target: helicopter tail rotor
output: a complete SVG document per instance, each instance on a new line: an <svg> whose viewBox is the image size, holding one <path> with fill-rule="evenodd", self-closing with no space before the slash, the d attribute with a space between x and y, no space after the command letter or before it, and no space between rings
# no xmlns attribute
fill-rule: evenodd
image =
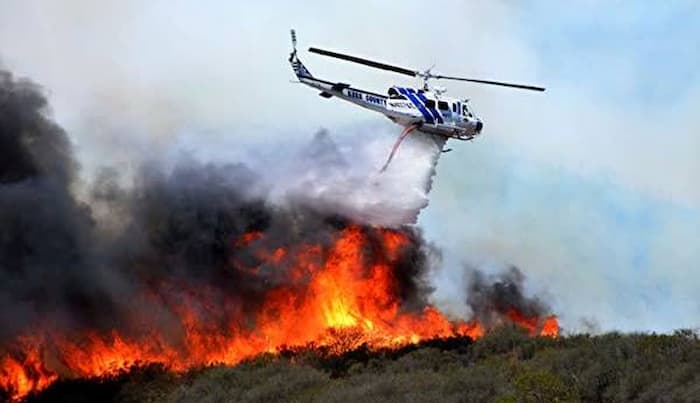
<svg viewBox="0 0 700 403"><path fill-rule="evenodd" d="M296 34L294 29L291 29L290 32L293 49L289 57L289 61L295 74L299 79L304 78L308 78L313 77L309 71L298 58L296 44L297 46L297 39Z"/></svg>

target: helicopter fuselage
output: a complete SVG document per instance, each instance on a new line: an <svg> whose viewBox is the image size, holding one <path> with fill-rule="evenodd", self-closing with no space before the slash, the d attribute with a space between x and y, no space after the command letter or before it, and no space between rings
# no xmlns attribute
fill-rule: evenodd
<svg viewBox="0 0 700 403"><path fill-rule="evenodd" d="M291 29L292 49L289 61L299 81L322 91L320 95L326 98L336 97L374 111L380 112L396 123L414 130L462 140L470 140L481 133L483 122L473 114L465 100L443 96L444 90L439 88L430 89L429 80L450 80L544 92L544 87L507 82L434 74L432 68L422 71L398 66L360 57L312 47L309 52L404 75L423 79L423 89L394 86L388 89L387 96L353 88L348 84L330 82L313 77L297 56L296 39L295 31Z"/></svg>
<svg viewBox="0 0 700 403"><path fill-rule="evenodd" d="M480 119L474 116L468 105L468 101L445 96L429 90L418 89L396 86L390 87L386 95L380 94L352 87L348 84L332 82L313 77L298 59L290 60L300 82L312 87L321 91L319 95L325 98L335 97L373 111L381 113L394 122L404 127L417 126L423 132L461 140L470 140L481 133L483 125Z"/></svg>
<svg viewBox="0 0 700 403"><path fill-rule="evenodd" d="M385 172L402 141L414 130L434 135L435 144L439 144L443 153L451 150L442 148L448 138L463 140L470 140L479 135L483 128L483 122L473 114L466 100L443 96L445 90L437 87L431 91L428 80L451 80L543 92L546 88L536 86L507 82L444 75L433 73L432 68L422 71L398 66L360 57L312 47L309 52L404 75L423 79L423 89L395 86L390 87L386 96L352 87L348 84L323 80L313 76L298 58L296 45L297 41L295 31L291 29L292 51L289 57L289 61L296 76L300 82L321 91L319 95L325 98L336 97L367 109L381 113L394 122L404 127L393 147L386 162L380 172Z"/></svg>

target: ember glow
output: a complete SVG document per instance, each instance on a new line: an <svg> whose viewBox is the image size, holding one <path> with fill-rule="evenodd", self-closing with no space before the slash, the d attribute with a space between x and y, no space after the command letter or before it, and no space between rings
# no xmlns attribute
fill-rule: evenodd
<svg viewBox="0 0 700 403"><path fill-rule="evenodd" d="M476 339L489 330L476 321L450 320L433 306L426 304L418 308L407 309L397 275L406 253L416 246L410 236L401 231L350 225L339 230L336 238L326 245L313 243L270 247L263 232L249 232L231 241L231 250L247 249L248 259L237 259L233 253L231 266L253 281L269 281L265 273L285 267L285 281L266 289L262 300L248 302L228 296L213 286L194 286L175 281L162 281L133 304L133 322L128 329L59 331L49 323L27 333L10 346L6 346L0 358L0 386L14 401L45 388L60 377L102 377L111 375L135 365L161 363L173 371L183 371L198 366L216 364L232 364L264 352L276 352L287 346L311 345L329 347L335 354L351 350L364 344L374 349L398 347L436 337L467 336ZM521 325L534 335L557 336L559 328L556 317L527 318L512 310L503 315L503 320ZM173 315L176 326L163 326L161 318L148 317L152 304L164 304Z"/></svg>

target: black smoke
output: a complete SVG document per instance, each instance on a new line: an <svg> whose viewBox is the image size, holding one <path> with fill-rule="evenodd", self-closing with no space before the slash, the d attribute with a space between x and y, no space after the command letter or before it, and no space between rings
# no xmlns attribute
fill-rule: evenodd
<svg viewBox="0 0 700 403"><path fill-rule="evenodd" d="M15 80L8 72L0 72L0 324L0 341L12 336L19 330L34 324L41 316L52 313L58 304L78 314L72 318L89 321L92 312L99 306L109 305L109 299L103 291L92 287L89 278L95 265L91 244L94 224L88 207L76 201L70 193L78 166L73 159L69 139L65 132L47 117L47 103L36 85L26 80Z"/></svg>
<svg viewBox="0 0 700 403"><path fill-rule="evenodd" d="M62 331L87 329L105 331L116 328L128 333L142 330L144 321L153 326L164 326L176 336L178 331L173 309L182 298L197 299L196 293L207 291L206 299L219 304L219 309L202 309L203 320L224 322L243 311L253 313L269 289L289 281L285 264L267 265L254 253L254 249L269 249L305 243L329 246L342 230L353 224L342 216L319 212L300 203L281 207L267 202L257 174L242 164L215 165L201 163L184 158L171 169L147 163L139 170L134 183L127 187L120 186L122 176L117 168L104 169L90 187L85 203L75 197L78 169L67 134L50 117L47 102L38 86L26 80L17 80L4 71L0 76L0 337L0 347L20 335L47 324ZM397 229L411 240L395 269L399 287L396 294L408 310L423 307L430 289L425 282L429 249L416 228ZM369 240L365 252L368 262L385 260L378 229L359 225ZM244 235L251 232L261 232L265 236L251 245L236 244ZM157 303L144 306L138 298L148 294ZM244 268L263 266L254 277ZM312 158L319 158L310 147Z"/></svg>
<svg viewBox="0 0 700 403"><path fill-rule="evenodd" d="M2 71L0 85L0 354L21 334L32 333L46 326L66 334L87 329L102 332L118 329L124 334L138 336L156 326L176 340L182 332L176 309L183 300L199 303L200 320L213 326L253 316L269 291L277 286L303 286L304 278L290 282L291 263L270 264L255 252L260 249L271 251L301 244L317 244L326 249L350 226L361 229L367 240L363 253L368 265L388 259L381 238L382 228L360 224L325 209L320 211L299 200L282 205L269 202L258 174L242 164L208 164L182 158L171 168L145 163L133 178L124 178L118 168L102 169L92 184L78 183L79 164L75 161L68 134L50 119L47 101L37 85ZM392 269L397 282L396 297L406 311L425 308L432 290L426 278L438 250L426 242L417 227L404 226L394 229L410 240ZM487 324L513 307L529 317L547 310L538 300L522 296L522 274L514 270L494 281L476 273L472 279L467 302L476 316ZM336 155L318 155L333 145L327 135L319 135L307 154L310 159L329 159L335 165L346 164ZM249 233L264 234L250 242L240 242ZM79 186L83 197L75 197Z"/></svg>
<svg viewBox="0 0 700 403"><path fill-rule="evenodd" d="M511 312L515 311L525 318L540 318L551 313L548 306L536 296L529 296L524 293L524 285L525 277L517 267L511 266L508 270L499 274L490 276L478 270L468 272L467 291L467 297L466 302L476 319L488 326L498 323Z"/></svg>

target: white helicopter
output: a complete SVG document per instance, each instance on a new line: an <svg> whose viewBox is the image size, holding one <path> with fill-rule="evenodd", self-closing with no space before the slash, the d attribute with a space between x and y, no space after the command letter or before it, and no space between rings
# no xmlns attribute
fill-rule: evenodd
<svg viewBox="0 0 700 403"><path fill-rule="evenodd" d="M441 75L432 73L431 68L424 71L412 70L362 58L311 47L310 52L356 63L413 77L420 77L423 81L423 87L419 89L397 86L390 87L387 95L380 94L355 88L345 83L327 81L314 77L298 58L296 46L297 42L295 32L292 28L291 35L293 50L289 56L289 61L299 81L321 91L319 95L325 98L336 97L363 107L383 114L392 121L405 128L396 141L388 158L381 171L386 170L400 144L411 131L417 130L447 139L451 138L468 141L481 134L483 127L483 121L474 115L468 104L468 100L444 96L445 89L436 87L431 89L428 84L430 79L446 79L501 86L536 91L545 91L544 87Z"/></svg>

